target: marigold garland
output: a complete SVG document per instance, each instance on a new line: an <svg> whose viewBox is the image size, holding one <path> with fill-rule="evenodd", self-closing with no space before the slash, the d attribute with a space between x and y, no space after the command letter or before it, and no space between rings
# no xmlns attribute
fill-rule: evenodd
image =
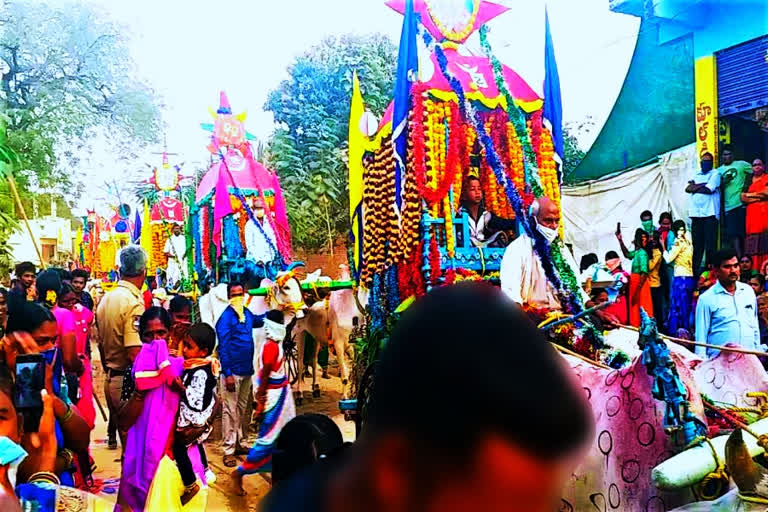
<svg viewBox="0 0 768 512"><path fill-rule="evenodd" d="M430 240L429 251L430 285L433 286L438 286L441 275L441 261L439 247L438 249L437 237L433 236Z"/></svg>
<svg viewBox="0 0 768 512"><path fill-rule="evenodd" d="M456 174L461 172L461 146L463 142L462 127L457 111L457 107L451 102L443 102L437 103L426 99L428 116L426 131L428 135L426 156L427 160L426 166L419 165L414 169L418 188L420 194L432 208L432 217L438 217L439 207L439 203L436 210L434 206L442 201L456 180ZM417 138L414 142L417 146L421 142ZM420 131L414 135L420 136ZM446 123L448 132L446 137ZM446 150L446 138L448 146Z"/></svg>
<svg viewBox="0 0 768 512"><path fill-rule="evenodd" d="M455 234L453 224L453 213L452 204L449 197L445 197L443 201L446 241L446 249L448 257L452 259L455 257Z"/></svg>
<svg viewBox="0 0 768 512"><path fill-rule="evenodd" d="M201 237L203 261L206 268L211 269L212 267L210 244L211 240L210 227L210 209L207 205L200 208L200 223Z"/></svg>

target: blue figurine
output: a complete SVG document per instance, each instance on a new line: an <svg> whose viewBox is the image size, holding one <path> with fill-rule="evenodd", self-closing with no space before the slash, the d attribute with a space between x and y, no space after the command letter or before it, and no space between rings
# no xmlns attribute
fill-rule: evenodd
<svg viewBox="0 0 768 512"><path fill-rule="evenodd" d="M664 422L665 431L669 436L681 430L683 438L683 445L686 446L698 437L706 434L707 428L697 417L690 412L687 390L681 381L675 365L670 356L669 350L665 343L658 335L656 321L652 318L641 308L641 320L640 335L638 343L643 350L642 361L646 368L648 373L653 379L652 396L656 399L666 402Z"/></svg>

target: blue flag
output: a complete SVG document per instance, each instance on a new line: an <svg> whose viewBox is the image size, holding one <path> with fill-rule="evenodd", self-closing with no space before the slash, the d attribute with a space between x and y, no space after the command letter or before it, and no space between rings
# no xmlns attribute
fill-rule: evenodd
<svg viewBox="0 0 768 512"><path fill-rule="evenodd" d="M136 244L140 243L142 225L142 221L140 213L137 207L135 216L134 227L132 235L132 242Z"/></svg>
<svg viewBox="0 0 768 512"><path fill-rule="evenodd" d="M412 83L417 79L418 66L417 29L417 17L414 12L413 0L406 0L403 24L399 48L394 95L394 105L392 125L392 135L395 157L395 205L399 217L402 204L402 186L406 160L408 131L407 126L410 107L410 95Z"/></svg>
<svg viewBox="0 0 768 512"><path fill-rule="evenodd" d="M552 133L555 156L556 161L560 164L560 169L562 169L562 163L564 144L562 124L562 118L563 116L560 83L550 28L547 11L545 7L545 53L544 57L545 67L545 76L543 89L544 95L543 117L545 122ZM559 169L557 177L561 178L561 172Z"/></svg>

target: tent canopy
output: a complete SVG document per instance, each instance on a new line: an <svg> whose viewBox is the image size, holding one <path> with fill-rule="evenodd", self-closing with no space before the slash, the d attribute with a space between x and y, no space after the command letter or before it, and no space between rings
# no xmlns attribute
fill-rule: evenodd
<svg viewBox="0 0 768 512"><path fill-rule="evenodd" d="M662 45L657 44L657 26L645 19L641 24L635 49L628 73L613 109L595 142L580 164L564 178L566 183L573 184L596 179L624 170L630 169L656 158L661 154L686 145L695 141L694 94L694 71L693 42L690 35Z"/></svg>

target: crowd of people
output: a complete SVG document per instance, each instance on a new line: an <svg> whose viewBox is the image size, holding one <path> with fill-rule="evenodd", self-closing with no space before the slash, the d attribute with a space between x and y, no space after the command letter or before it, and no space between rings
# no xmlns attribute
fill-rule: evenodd
<svg viewBox="0 0 768 512"><path fill-rule="evenodd" d="M624 241L621 226L617 226L616 237L621 254L631 262L631 268L624 270L618 252L609 251L601 263L595 253L584 255L579 269L582 284L596 302L606 302L605 288L613 285L617 277L626 285L617 301L606 309L621 323L639 327L642 309L654 317L661 332L681 338L717 345L732 342L754 350L765 350L761 346L768 342L768 304L765 275L768 259L768 183L763 162L756 158L752 164L734 159L730 148L726 146L722 154L723 165L713 170L711 154L705 153L701 160L701 169L688 184L690 228L683 219L674 219L670 212L661 212L656 225L651 211L642 212L639 226L635 231L630 249ZM724 212L722 218L723 238L719 245L721 206ZM710 348L709 355L718 352Z"/></svg>
<svg viewBox="0 0 768 512"><path fill-rule="evenodd" d="M141 292L146 283L146 256L140 247L128 245L120 253L120 280L109 293L92 296L86 289L88 273L49 269L38 273L31 263L18 264L13 289L0 295L0 323L4 334L0 357L0 449L5 465L0 465L0 501L14 510L112 510L114 503L88 492L92 483L91 432L96 421L90 342L95 337L104 374L104 389L110 415L109 449L121 448L122 467L116 510L180 510L181 505L194 506L202 497L201 489L215 481L204 446L219 409L223 415L224 464L233 468L234 491L241 495L244 476L269 471L275 488L262 505L265 510L328 510L340 495L355 491L359 501L344 507L355 511L367 507L403 510L426 501L440 510L464 510L481 502L490 507L500 494L517 494L527 510L544 510L562 486L560 469L573 466L572 454L577 453L590 434L591 421L581 392L574 386L543 340L516 361L518 382L492 389L517 403L517 410L532 417L539 414L538 398L519 399L519 382L535 383L544 400L567 397L570 405L538 422L552 432L561 431L557 443L527 422L510 421L503 413L487 420L494 428L484 432L471 420L454 421L436 437L430 418L449 407L455 397L430 402L430 412L402 398L407 391L399 372L433 367L437 380L464 368L467 361L460 348L468 335L477 335L476 326L457 329L438 320L453 310L471 308L473 317L481 319L501 356L513 347L492 332L525 332L533 338L541 337L535 326L493 287L469 283L433 292L408 310L392 336L379 367L372 412L363 436L351 451L333 420L318 414L297 415L283 366L284 317L279 310L253 316L244 301L244 287L237 282L228 285L229 304L213 327L192 321L191 303L179 294L162 307ZM496 477L489 480L478 474L462 495L449 481L458 470L474 460L494 464ZM38 355L44 382L38 409L28 407L31 379L19 379L17 369ZM260 427L255 445L247 446L244 434L253 413ZM464 439L463 448L448 456L443 443L458 438ZM427 485L426 477L439 470L448 480ZM265 343L255 345L252 330L263 327ZM439 364L425 360L444 352ZM449 342L454 350L436 350ZM445 326L437 336L431 326ZM487 406L491 411L496 400L490 397Z"/></svg>

